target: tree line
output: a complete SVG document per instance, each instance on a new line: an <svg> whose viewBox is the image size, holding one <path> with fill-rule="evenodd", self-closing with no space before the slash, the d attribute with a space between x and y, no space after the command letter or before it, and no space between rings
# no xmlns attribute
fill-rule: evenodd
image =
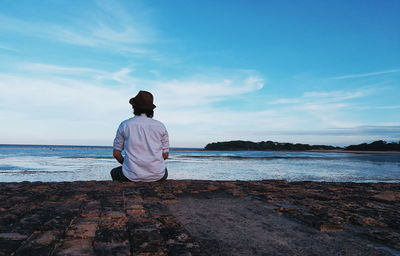
<svg viewBox="0 0 400 256"><path fill-rule="evenodd" d="M364 151L400 151L400 142L393 142L389 143L381 140L372 142L371 144L364 143L356 145L352 145L345 147L339 147L327 145L315 145L296 143L284 143L269 141L255 142L249 141L235 140L237 141L216 142L210 143L206 145L205 150L221 150L225 151L240 150L261 150L281 151L285 150L292 151L320 150L333 150L338 149Z"/></svg>
<svg viewBox="0 0 400 256"><path fill-rule="evenodd" d="M296 144L290 143L282 143L270 141L255 142L249 141L244 141L239 140L235 141L219 142L211 143L207 144L205 148L207 150L278 150L282 150L299 151L317 149L339 149L338 147L323 145L314 145L295 143Z"/></svg>
<svg viewBox="0 0 400 256"><path fill-rule="evenodd" d="M378 140L368 144L366 143L364 143L356 145L351 145L346 147L345 149L348 150L367 151L400 151L400 141L398 142L392 142L388 143L388 142L382 140Z"/></svg>

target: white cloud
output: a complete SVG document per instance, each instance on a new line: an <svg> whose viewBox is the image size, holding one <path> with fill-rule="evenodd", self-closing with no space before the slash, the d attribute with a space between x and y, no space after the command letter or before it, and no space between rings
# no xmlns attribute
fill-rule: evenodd
<svg viewBox="0 0 400 256"><path fill-rule="evenodd" d="M128 99L142 89L151 91L155 97L155 118L164 122L171 134L171 146L205 146L208 142L238 139L259 141L270 140L311 143L331 143L329 139L337 144L350 138L361 140L373 135L364 133L358 135L344 134L347 130L341 130L364 125L355 119L348 110L353 108L350 101L355 98L364 97L373 92L373 88L361 88L357 90L339 91L307 92L298 98L288 99L278 99L282 104L270 104L273 108L248 111L242 110L238 111L233 108L216 108L214 104L224 100L237 99L257 92L263 88L265 79L249 72L232 75L228 72L217 79L210 79L207 73L190 78L163 81L139 79L132 70L125 68L112 72L89 68L48 65L37 63L26 63L20 66L20 75L0 74L0 122L3 124L0 129L0 141L11 143L21 142L28 143L49 143L110 145L117 127L120 122L132 115ZM332 131L337 134L320 133L313 137L305 131ZM110 80L115 81L115 86L107 85ZM8 137L14 137L16 141L9 141ZM294 133L297 129L305 132Z"/></svg>
<svg viewBox="0 0 400 256"><path fill-rule="evenodd" d="M129 76L132 71L134 71L129 68L123 68L117 71L113 72L106 71L98 69L91 68L77 67L68 67L53 65L38 63L24 63L17 66L18 69L25 72L31 72L31 75L34 76L39 74L52 77L62 77L69 78L74 77L85 78L91 80L114 81L123 84L129 83L133 81L133 78Z"/></svg>
<svg viewBox="0 0 400 256"><path fill-rule="evenodd" d="M371 92L371 89L357 89L359 90L349 91L339 91L319 92L306 92L302 95L306 98L315 98L322 99L325 101L330 101L328 102L337 101L342 101L357 98L363 97L367 95Z"/></svg>
<svg viewBox="0 0 400 256"><path fill-rule="evenodd" d="M54 74L58 75L59 74L70 75L95 74L97 75L102 74L106 74L107 72L91 68L73 67L68 67L52 65L39 63L26 63L18 66L19 69L23 70L36 72L43 73Z"/></svg>
<svg viewBox="0 0 400 256"><path fill-rule="evenodd" d="M43 38L47 40L56 41L74 45L94 47L99 47L113 51L124 51L139 54L150 54L148 50L144 49L143 44L151 42L155 40L155 30L149 26L145 24L143 15L142 19L132 20L135 16L125 10L115 2L103 1L96 1L96 5L92 8L90 12L83 10L78 11L72 16L70 21L62 24L34 21L19 19L0 14L0 30L8 31L33 37Z"/></svg>
<svg viewBox="0 0 400 256"><path fill-rule="evenodd" d="M248 71L244 72L236 71L233 75L231 71L226 74L220 74L220 78L216 78L210 79L210 75L204 74L199 74L194 77L163 81L142 79L134 76L134 71L126 67L114 72L111 72L98 69L78 67L68 67L36 63L25 63L18 66L19 71L30 72L30 76L46 77L49 79L56 79L59 81L63 79L74 84L80 83L80 81L94 81L100 85L104 85L108 81L113 81L117 82L116 87L120 87L133 85L153 91L157 98L160 104L174 108L179 107L202 106L206 104L251 92L262 89L265 83L263 78ZM171 103L171 96L174 100ZM75 78L72 82L71 78Z"/></svg>
<svg viewBox="0 0 400 256"><path fill-rule="evenodd" d="M319 102L325 104L335 102L339 102L348 100L358 98L364 97L373 94L377 89L373 87L362 87L364 88L359 88L355 90L347 90L325 91L319 91L305 92L302 96L294 98L281 98L270 102L269 104L273 105L286 104L311 104Z"/></svg>
<svg viewBox="0 0 400 256"><path fill-rule="evenodd" d="M299 99L289 98L282 98L280 99L274 100L269 102L268 104L274 105L287 104L295 104L300 102L300 100Z"/></svg>
<svg viewBox="0 0 400 256"><path fill-rule="evenodd" d="M393 105L389 106L360 106L356 108L358 109L364 110L373 109L400 109L400 105Z"/></svg>
<svg viewBox="0 0 400 256"><path fill-rule="evenodd" d="M33 117L39 115L53 117L51 116L66 114L65 118L92 118L101 115L98 110L108 112L111 110L119 110L118 103L124 91L117 91L110 88L97 86L92 84L74 80L69 80L61 79L57 80L51 79L45 79L25 78L20 76L4 75L0 75L0 79L1 83L0 88L1 93L0 97L2 104L2 109L8 109L21 111L21 113L25 113L27 117ZM66 115L72 112L74 116Z"/></svg>
<svg viewBox="0 0 400 256"><path fill-rule="evenodd" d="M296 115L308 120L310 122L304 126L296 126L303 130L304 128L312 130L318 128L345 128L363 125L363 123L352 115L353 111L356 108L352 102L352 100L373 95L378 90L374 87L370 86L347 90L323 91L313 91L303 93L300 97L292 98L283 98L275 100L269 103L271 105L277 105L280 111L284 110L289 113L294 120L300 119ZM290 110L291 111L297 114L290 114Z"/></svg>
<svg viewBox="0 0 400 256"><path fill-rule="evenodd" d="M205 75L203 78L198 77L194 79L177 80L162 82L156 82L155 84L156 93L160 100L159 101L164 105L174 107L172 108L180 107L203 106L213 102L221 100L251 92L256 91L262 88L264 84L263 79L255 76L231 78L215 81L210 81ZM170 101L172 97L174 101Z"/></svg>
<svg viewBox="0 0 400 256"><path fill-rule="evenodd" d="M154 94L156 103L155 118L166 123L171 135L172 146L203 146L209 142L218 140L245 139L259 140L280 139L287 135L289 129L297 128L301 130L310 131L318 129L347 128L364 125L350 116L347 110L353 107L350 100L371 95L375 88L361 88L354 90L318 91L304 93L298 98L278 99L269 104L275 107L269 110L262 109L254 111L237 111L233 108L216 108L214 104L224 100L237 99L258 91L264 87L265 79L248 71L243 73L230 71L220 75L218 79L206 74L201 74L196 77L162 81L141 79L128 67L112 72L91 68L58 66L38 63L25 63L19 66L21 75L0 75L0 121L5 124L1 129L3 137L15 132L25 135L28 142L29 133L34 141L57 139L56 130L63 133L63 143L72 144L88 144L93 143L107 145L111 143L118 123L132 115L128 100L141 89L148 90ZM307 143L316 142L306 134L296 134L293 138L303 138ZM108 81L115 81L115 86L109 86ZM320 134L321 138L328 135ZM0 138L3 142L6 138ZM281 134L275 132L280 130Z"/></svg>
<svg viewBox="0 0 400 256"><path fill-rule="evenodd" d="M400 69L390 69L392 70L388 70L373 72L357 74L353 74L341 76L332 77L329 79L338 80L347 79L358 78L362 78L366 77L375 76L392 73L399 73L400 71Z"/></svg>
<svg viewBox="0 0 400 256"><path fill-rule="evenodd" d="M18 51L14 48L0 44L0 50L4 50L16 52Z"/></svg>
<svg viewBox="0 0 400 256"><path fill-rule="evenodd" d="M257 76L245 74L220 80L208 81L207 75L197 76L196 78L161 82L141 79L133 76L130 69L123 68L116 72L110 72L89 68L56 66L37 63L26 63L20 66L20 75L0 74L0 120L2 124L0 140L4 142L10 134L19 134L27 139L26 143L40 143L51 138L57 140L56 131L62 134L60 140L73 142L77 141L86 144L97 139L106 145L111 141L119 122L131 116L132 111L128 102L129 98L135 95L139 89L144 89L153 92L157 106L156 117L162 120L169 126L171 133L192 142L190 132L197 129L202 132L199 136L200 140L209 141L204 135L214 127L233 125L238 121L234 112L215 111L211 106L213 102L254 92L263 87L263 79ZM116 81L116 86L110 86L106 84L110 80ZM183 133L177 132L183 127L189 128ZM31 134L30 140L27 134ZM199 77L204 77L202 81Z"/></svg>

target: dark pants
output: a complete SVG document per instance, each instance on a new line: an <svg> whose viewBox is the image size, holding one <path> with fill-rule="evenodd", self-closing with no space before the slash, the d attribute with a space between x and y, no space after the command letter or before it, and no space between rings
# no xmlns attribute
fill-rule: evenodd
<svg viewBox="0 0 400 256"><path fill-rule="evenodd" d="M110 173L113 181L121 181L119 182L131 181L124 175L122 170L122 166L120 166L113 169L112 169ZM164 176L158 181L166 180L168 176L168 172L166 168Z"/></svg>

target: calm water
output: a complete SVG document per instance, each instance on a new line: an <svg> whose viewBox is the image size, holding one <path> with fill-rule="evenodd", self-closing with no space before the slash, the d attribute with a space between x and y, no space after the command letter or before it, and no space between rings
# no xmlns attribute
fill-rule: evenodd
<svg viewBox="0 0 400 256"><path fill-rule="evenodd" d="M167 162L170 179L243 180L282 179L292 181L306 180L319 181L389 182L400 182L400 154L361 154L337 153L249 151L207 151L174 149L170 153L170 158ZM112 147L56 146L30 146L0 145L0 182L29 181L65 181L88 180L110 180L109 171L119 165L112 157Z"/></svg>

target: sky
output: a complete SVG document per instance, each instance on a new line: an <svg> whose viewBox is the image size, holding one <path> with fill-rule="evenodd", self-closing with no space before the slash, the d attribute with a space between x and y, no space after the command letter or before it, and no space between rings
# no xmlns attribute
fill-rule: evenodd
<svg viewBox="0 0 400 256"><path fill-rule="evenodd" d="M400 141L400 4L399 0L307 0L303 1L287 0L218 0L187 1L183 0L110 1L50 0L0 0L0 144L112 145L116 130L121 121L132 117L132 109L128 102L140 90L150 91L154 96L156 108L154 118L164 123L168 130L172 147L203 147L210 142L236 140L267 141L337 145L341 146L379 140Z"/></svg>

